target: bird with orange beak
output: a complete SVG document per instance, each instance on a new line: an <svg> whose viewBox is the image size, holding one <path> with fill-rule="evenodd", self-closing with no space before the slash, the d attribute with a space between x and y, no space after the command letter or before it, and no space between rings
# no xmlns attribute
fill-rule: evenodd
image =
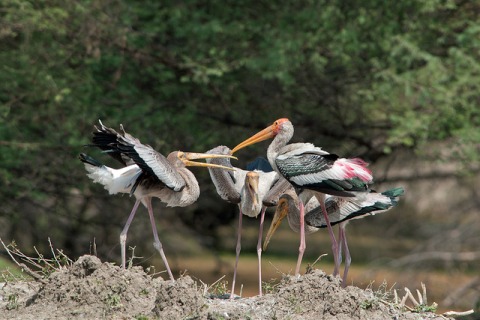
<svg viewBox="0 0 480 320"><path fill-rule="evenodd" d="M320 204L332 243L332 248L335 265L339 265L339 248L325 206L325 194L341 197L355 197L359 193L369 192L369 185L373 179L371 171L367 167L367 162L357 158L350 159L331 154L310 143L288 143L294 135L294 127L288 118L282 118L277 120L272 124L239 144L232 150L231 155L248 146L269 139L273 139L267 150L267 158L273 169L287 180L294 186L300 200L300 214L299 218L300 234L300 242L298 259L295 273L299 276L301 263L306 246L305 239L304 205L311 197L316 197Z"/></svg>

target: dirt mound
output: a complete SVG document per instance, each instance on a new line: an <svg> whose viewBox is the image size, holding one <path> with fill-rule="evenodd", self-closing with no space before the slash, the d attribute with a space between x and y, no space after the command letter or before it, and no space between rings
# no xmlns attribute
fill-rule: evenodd
<svg viewBox="0 0 480 320"><path fill-rule="evenodd" d="M235 319L289 319L293 320L326 319L364 320L405 319L448 319L432 313L425 313L421 314L403 311L389 303L382 302L372 291L363 290L357 287L350 286L346 288L341 287L340 279L328 276L322 270L315 270L299 278L292 276L285 277L281 282L275 293L268 294L262 297L256 297L231 301L232 300L221 301L215 300L209 301L209 308L210 314L218 317L212 317L212 319Z"/></svg>
<svg viewBox="0 0 480 320"><path fill-rule="evenodd" d="M158 317L167 319L184 318L192 314L198 314L204 303L204 299L197 289L193 279L184 276L174 283L158 278L153 278L145 273L141 267L134 267L126 270L109 263L103 263L95 256L83 256L70 267L51 274L46 283L42 286L36 285L37 289L17 284L7 284L2 290L1 296L5 297L0 305L4 309L12 309L6 312L4 318L0 312L0 319L94 319L98 318L119 319L126 319L146 317ZM12 305L12 298L15 294L18 298L17 305Z"/></svg>
<svg viewBox="0 0 480 320"><path fill-rule="evenodd" d="M175 283L147 275L140 266L124 270L110 263L103 263L95 256L83 256L71 266L54 272L43 284L29 282L7 283L0 287L0 319L201 319L361 319L447 319L431 313L421 313L403 312L392 304L382 302L372 292L353 287L342 288L338 279L327 275L318 269L299 278L287 277L277 286L275 292L260 297L244 298L232 300L206 298L194 281L188 276L179 278Z"/></svg>

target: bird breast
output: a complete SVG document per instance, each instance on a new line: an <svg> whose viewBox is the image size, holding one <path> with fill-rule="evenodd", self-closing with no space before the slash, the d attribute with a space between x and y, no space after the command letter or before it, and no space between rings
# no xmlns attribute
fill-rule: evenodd
<svg viewBox="0 0 480 320"><path fill-rule="evenodd" d="M179 171L186 183L184 188L179 191L175 191L162 184L158 183L154 185L150 184L146 181L140 184L134 194L138 200L146 197L154 197L158 198L169 207L184 207L193 204L198 198L200 194L200 189L197 181L193 174L187 170Z"/></svg>

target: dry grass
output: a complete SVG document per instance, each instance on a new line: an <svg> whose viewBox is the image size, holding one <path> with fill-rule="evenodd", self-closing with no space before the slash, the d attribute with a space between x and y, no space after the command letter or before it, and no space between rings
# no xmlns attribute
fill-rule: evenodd
<svg viewBox="0 0 480 320"><path fill-rule="evenodd" d="M414 293L421 283L425 283L428 290L429 306L438 303L437 312L442 313L454 308L461 310L471 309L472 305L464 304L449 306L442 305L442 301L448 296L452 289L452 282L457 287L469 282L476 275L469 275L459 271L446 273L438 271L430 272L424 272L416 270L407 270L393 269L379 266L373 267L366 265L361 265L353 263L349 272L348 282L361 288L370 288L375 291L385 291L385 283L391 284L390 289L397 289L400 300L405 293L404 288L414 288ZM231 281L233 271L234 255L222 255L221 259L226 262L220 273L215 272L216 265L214 257L202 256L196 257L187 257L179 259L177 267L180 270L188 270L188 274L208 284L216 282L220 277L225 276L222 280L227 282ZM237 275L238 288L243 284L243 297L254 296L258 294L257 257L254 255L242 254L240 258ZM282 278L282 274L293 274L296 261L292 259L288 259L277 257L269 257L266 253L263 258L262 277L266 287L272 287ZM324 261L319 261L313 266L331 274L334 265ZM305 258L302 267L304 273L307 269L308 265L314 262Z"/></svg>
<svg viewBox="0 0 480 320"><path fill-rule="evenodd" d="M458 312L448 311L451 306L438 306L437 301L443 300L450 292L452 282L458 285L472 280L475 276L470 276L463 273L421 272L378 267L372 267L356 264L351 267L349 282L361 288L372 291L372 299L364 302L361 307L367 309L378 303L387 304L419 313L428 312L437 312L449 315L466 315L474 311ZM229 296L229 286L228 282L232 275L234 255L223 255L221 259L228 262L222 266L226 270L219 270L223 275L214 272L216 266L214 257L202 256L178 259L176 273L188 274L198 279L204 288L204 296L207 292L218 297ZM33 258L25 255L13 244L7 245L0 239L1 243L14 262L37 281L42 282L54 271L60 270L72 265L73 261L66 256L62 251L54 248L50 242L50 248L54 258L46 259L41 253L37 252L37 257ZM264 293L275 292L277 284L285 274L291 274L296 261L264 255L263 260L263 271ZM240 296L246 297L257 295L257 259L256 255L243 254L240 259L237 279ZM313 261L305 260L302 267L303 273L314 267L328 272L332 270L333 265L322 260L323 255ZM8 297L8 308L16 308L18 297L13 295ZM429 282L429 302L427 298L426 285L422 282ZM467 309L472 306L455 306L456 309ZM111 300L112 305L116 305L116 297L112 295ZM421 289L410 290L409 287L417 288L421 282ZM389 288L386 283L394 283Z"/></svg>
<svg viewBox="0 0 480 320"><path fill-rule="evenodd" d="M39 252L35 247L36 257L32 257L25 254L18 248L15 242L6 245L0 237L0 243L12 260L20 270L37 281L45 284L45 279L52 273L68 267L72 265L73 261L60 250L54 248L49 238L48 240L53 259L45 258L44 254ZM12 272L10 275L14 275Z"/></svg>

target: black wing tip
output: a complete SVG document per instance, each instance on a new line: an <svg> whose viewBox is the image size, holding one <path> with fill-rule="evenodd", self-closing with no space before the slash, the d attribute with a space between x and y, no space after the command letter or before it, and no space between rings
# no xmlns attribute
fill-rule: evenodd
<svg viewBox="0 0 480 320"><path fill-rule="evenodd" d="M79 159L83 162L94 166L101 167L103 166L103 164L95 159L91 157L84 153L80 153L79 155Z"/></svg>

